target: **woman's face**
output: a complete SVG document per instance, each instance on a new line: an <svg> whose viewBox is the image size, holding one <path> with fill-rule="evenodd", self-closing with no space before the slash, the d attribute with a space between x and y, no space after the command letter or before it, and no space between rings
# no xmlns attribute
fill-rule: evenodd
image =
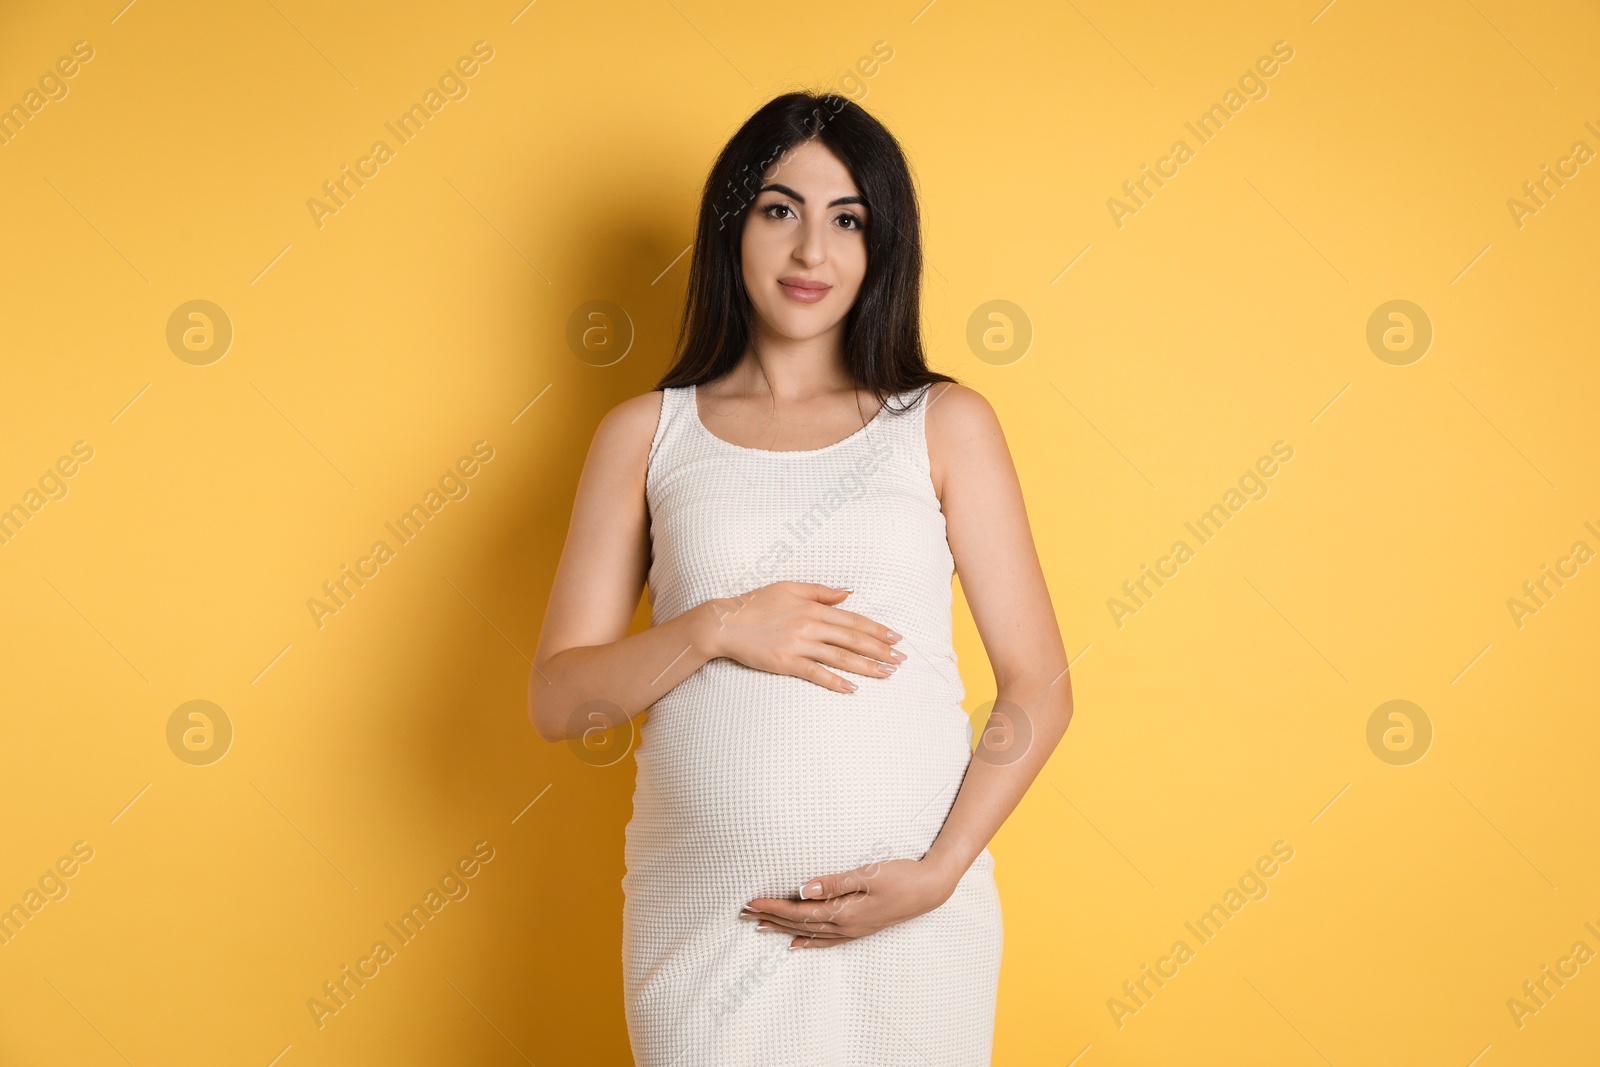
<svg viewBox="0 0 1600 1067"><path fill-rule="evenodd" d="M796 340L811 339L839 328L856 299L868 264L864 230L869 221L867 209L845 164L818 140L799 143L765 173L761 190L752 204L741 235L742 275L761 329L781 337Z"/></svg>

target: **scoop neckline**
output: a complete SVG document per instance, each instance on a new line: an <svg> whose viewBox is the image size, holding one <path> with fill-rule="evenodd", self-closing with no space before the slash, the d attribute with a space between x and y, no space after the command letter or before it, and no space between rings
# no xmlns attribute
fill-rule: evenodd
<svg viewBox="0 0 1600 1067"><path fill-rule="evenodd" d="M699 415L697 399L697 385L690 384L688 397L689 409L695 424L705 436L725 447L745 452L782 456L789 455L812 455L827 452L840 447L864 435L876 423L888 407L887 403L883 404L868 422L844 438L830 444L813 449L789 450L764 449L741 445L725 440L712 432Z"/></svg>

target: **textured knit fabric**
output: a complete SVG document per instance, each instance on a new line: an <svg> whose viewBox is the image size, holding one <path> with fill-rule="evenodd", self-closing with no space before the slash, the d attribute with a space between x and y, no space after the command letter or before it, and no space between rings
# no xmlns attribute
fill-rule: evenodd
<svg viewBox="0 0 1600 1067"><path fill-rule="evenodd" d="M927 853L953 804L970 761L973 737L952 642L952 558L930 472L925 432L926 394L902 392L855 434L821 449L781 452L738 446L713 435L700 418L693 386L665 390L645 482L653 552L647 581L654 625L711 599L738 595L780 580L812 582L855 590L838 605L896 630L907 659L887 678L838 672L860 688L838 694L807 680L758 670L728 658L712 659L653 704L641 730L632 818L627 827L623 954L626 1017L637 1067L977 1067L990 1064L1003 926L991 855L985 848L941 907L855 941L790 951L790 933L759 930L738 912L753 897L797 898L811 878Z"/></svg>

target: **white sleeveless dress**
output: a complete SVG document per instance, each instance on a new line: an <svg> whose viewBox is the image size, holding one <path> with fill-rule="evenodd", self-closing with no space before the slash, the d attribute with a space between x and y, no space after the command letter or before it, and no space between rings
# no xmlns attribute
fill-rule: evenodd
<svg viewBox="0 0 1600 1067"><path fill-rule="evenodd" d="M632 819L626 829L622 955L626 1015L636 1067L983 1067L990 1063L1003 930L992 856L985 848L940 908L856 940L819 948L788 949L792 934L759 930L738 912L753 897L792 898L812 878L895 858L920 859L930 848L955 800L971 756L973 735L952 643L952 559L928 461L923 389L902 393L857 433L821 449L781 452L738 446L715 436L700 420L693 386L666 389L645 479L652 549L648 581L653 626L704 602L787 579L854 589L840 605L900 632L907 659L887 678L841 673L860 688L839 694L802 679L753 669L728 658L712 659L652 705L640 732Z"/></svg>

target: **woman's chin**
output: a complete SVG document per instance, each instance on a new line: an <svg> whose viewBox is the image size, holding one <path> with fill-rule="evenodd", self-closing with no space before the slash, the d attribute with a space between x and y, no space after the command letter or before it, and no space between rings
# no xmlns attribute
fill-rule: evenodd
<svg viewBox="0 0 1600 1067"><path fill-rule="evenodd" d="M829 312L824 312L819 308L812 308L791 306L774 310L770 313L762 313L768 332L773 339L788 342L802 342L812 340L827 333L835 327L839 320Z"/></svg>

